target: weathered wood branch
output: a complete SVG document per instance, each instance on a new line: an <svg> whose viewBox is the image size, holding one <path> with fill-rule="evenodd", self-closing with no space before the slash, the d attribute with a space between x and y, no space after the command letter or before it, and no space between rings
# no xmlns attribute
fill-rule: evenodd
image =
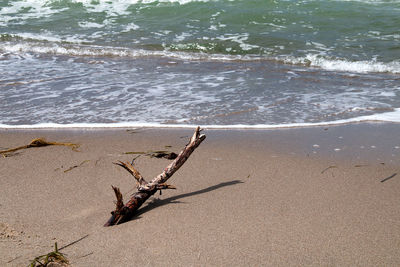
<svg viewBox="0 0 400 267"><path fill-rule="evenodd" d="M130 173L133 175L137 182L137 186L139 189L139 186L144 185L148 184L147 183L140 173L135 169L133 165L127 162L125 163L120 161L117 163L113 163L120 166L124 168Z"/></svg>
<svg viewBox="0 0 400 267"><path fill-rule="evenodd" d="M123 197L121 193L119 188L112 186L112 190L113 189L117 200L115 204L116 204L116 210L121 210L123 207L124 206L123 201Z"/></svg>
<svg viewBox="0 0 400 267"><path fill-rule="evenodd" d="M130 200L125 204L123 204L122 196L119 189L113 186L113 189L117 198L116 209L111 213L112 215L104 226L110 226L122 223L128 221L148 198L159 190L166 189L176 189L175 187L166 183L167 180L184 164L191 154L201 143L206 137L201 131L200 127L197 127L189 142L185 147L178 155L173 162L166 167L163 172L154 178L150 182L146 182L145 180L132 164L120 162L116 164L124 168L133 175L137 182L137 192L132 195Z"/></svg>

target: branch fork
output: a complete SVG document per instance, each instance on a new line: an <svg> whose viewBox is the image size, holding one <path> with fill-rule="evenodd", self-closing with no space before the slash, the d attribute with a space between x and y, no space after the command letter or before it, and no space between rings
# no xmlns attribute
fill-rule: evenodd
<svg viewBox="0 0 400 267"><path fill-rule="evenodd" d="M201 143L206 137L201 131L200 127L197 127L189 142L185 147L178 155L173 162L172 162L165 168L163 172L148 182L144 179L138 170L130 163L120 161L114 164L121 166L129 172L136 180L136 184L137 192L133 194L128 202L124 204L122 195L119 188L112 186L117 199L115 210L111 212L112 215L104 226L110 226L122 223L128 221L147 199L159 190L169 189L176 189L176 187L165 182L184 164L191 154Z"/></svg>

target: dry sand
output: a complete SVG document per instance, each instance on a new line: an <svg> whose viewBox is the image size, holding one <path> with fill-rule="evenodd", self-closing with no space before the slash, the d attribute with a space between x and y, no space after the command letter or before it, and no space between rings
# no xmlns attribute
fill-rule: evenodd
<svg viewBox="0 0 400 267"><path fill-rule="evenodd" d="M59 248L83 237L80 241L62 250L73 266L290 266L400 266L400 124L361 124L344 126L273 130L205 130L207 138L169 182L177 186L178 190L164 190L162 195L156 194L134 219L121 225L110 227L103 227L114 207L114 197L111 185L119 186L126 200L134 190L134 181L126 171L111 163L119 160L130 161L136 156L123 153L132 151L165 150L180 151L192 133L191 129L84 130L80 129L58 130L0 130L0 150L27 144L34 138L43 137L50 141L80 143L79 153L67 147L55 146L22 150L6 158L0 157L0 266L25 266L36 256L50 252L57 241ZM170 161L142 156L134 161L144 177L151 178L160 173Z"/></svg>

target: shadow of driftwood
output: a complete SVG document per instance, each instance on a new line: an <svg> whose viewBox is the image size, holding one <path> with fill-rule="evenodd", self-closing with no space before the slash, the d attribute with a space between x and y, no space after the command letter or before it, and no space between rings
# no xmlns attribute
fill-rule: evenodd
<svg viewBox="0 0 400 267"><path fill-rule="evenodd" d="M158 207L169 204L174 203L181 203L183 202L177 200L182 199L188 197L206 193L219 189L223 187L230 186L237 184L243 183L245 183L239 180L232 180L234 181L225 182L215 185L196 191L188 193L178 195L164 199L155 199L146 206L138 210L134 217L131 220L139 219L142 214Z"/></svg>

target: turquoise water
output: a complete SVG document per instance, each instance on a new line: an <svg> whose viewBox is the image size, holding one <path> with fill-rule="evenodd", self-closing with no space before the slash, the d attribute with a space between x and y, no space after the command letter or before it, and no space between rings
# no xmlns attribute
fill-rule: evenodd
<svg viewBox="0 0 400 267"><path fill-rule="evenodd" d="M213 1L175 0L154 1L122 0L109 1L71 0L3 0L0 5L0 125L33 125L41 123L71 124L78 123L122 123L241 125L275 125L321 123L366 118L400 120L397 115L400 105L400 1L377 1L369 0L347 1L265 1L217 0Z"/></svg>

